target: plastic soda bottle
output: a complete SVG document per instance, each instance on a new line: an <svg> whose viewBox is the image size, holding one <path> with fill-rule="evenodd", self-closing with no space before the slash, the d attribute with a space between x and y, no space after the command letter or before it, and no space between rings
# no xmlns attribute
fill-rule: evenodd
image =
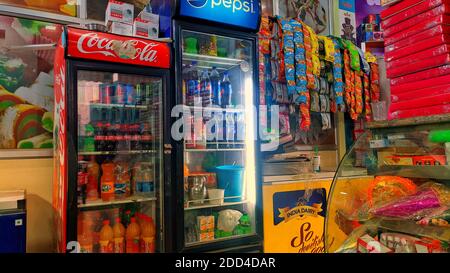
<svg viewBox="0 0 450 273"><path fill-rule="evenodd" d="M211 82L212 96L212 101L213 105L221 106L220 105L220 87L221 83L220 79L220 75L215 66L214 68L213 66L210 77Z"/></svg>
<svg viewBox="0 0 450 273"><path fill-rule="evenodd" d="M101 197L103 201L109 201L114 200L115 187L114 184L115 179L114 175L114 171L115 165L112 163L104 163L106 164L102 164L102 168L103 174L101 178Z"/></svg>
<svg viewBox="0 0 450 273"><path fill-rule="evenodd" d="M187 104L189 105L193 105L195 97L198 97L200 92L200 84L198 72L196 68L197 62L192 62L192 66L189 70L189 72L187 84L188 88L187 89Z"/></svg>
<svg viewBox="0 0 450 273"><path fill-rule="evenodd" d="M212 90L211 82L210 78L208 74L208 70L204 70L206 71L203 71L200 84L200 95L202 99L202 105L205 106L209 106L211 105L212 97L213 97Z"/></svg>
<svg viewBox="0 0 450 273"><path fill-rule="evenodd" d="M136 218L132 217L130 221L131 221L126 230L126 253L139 253L139 249L140 245L139 246L140 236L140 227L138 223L136 222Z"/></svg>
<svg viewBox="0 0 450 273"><path fill-rule="evenodd" d="M142 215L141 226L141 252L144 253L154 253L155 251L155 226L152 218L149 216L144 215L143 217Z"/></svg>
<svg viewBox="0 0 450 273"><path fill-rule="evenodd" d="M114 244L114 253L125 253L125 228L121 222L119 217L115 219L115 224L113 228Z"/></svg>
<svg viewBox="0 0 450 273"><path fill-rule="evenodd" d="M232 89L232 88L228 73L226 71L224 74L224 77L221 84L220 100L222 108L226 108L229 105L231 105Z"/></svg>
<svg viewBox="0 0 450 273"><path fill-rule="evenodd" d="M78 236L78 240L80 244L80 252L83 253L93 253L93 239L92 234L86 231L79 235Z"/></svg>
<svg viewBox="0 0 450 273"><path fill-rule="evenodd" d="M128 173L128 164L124 162L122 162L117 164L115 169L116 173L116 177L114 186L115 190L115 198L118 199L122 199L126 197L130 196L130 190L131 186L130 177Z"/></svg>
<svg viewBox="0 0 450 273"><path fill-rule="evenodd" d="M110 225L110 221L108 220L104 220L102 229L100 231L100 252L103 253L113 253L113 240L114 236L113 233L113 229Z"/></svg>
<svg viewBox="0 0 450 273"><path fill-rule="evenodd" d="M95 160L95 156L91 156L90 160L87 167L88 169L88 174L87 195L87 200L94 200L98 199L98 188L99 170L99 166L97 162Z"/></svg>

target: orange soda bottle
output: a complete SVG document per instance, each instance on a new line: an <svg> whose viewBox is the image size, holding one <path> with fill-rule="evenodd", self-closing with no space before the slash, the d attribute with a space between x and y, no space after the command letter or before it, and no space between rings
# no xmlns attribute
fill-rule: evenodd
<svg viewBox="0 0 450 273"><path fill-rule="evenodd" d="M78 240L80 244L80 252L83 253L93 253L93 238L92 233L88 231L84 231L83 233L78 235Z"/></svg>
<svg viewBox="0 0 450 273"><path fill-rule="evenodd" d="M103 253L113 253L113 240L114 236L113 229L110 225L110 221L108 220L104 220L102 229L100 231L100 252Z"/></svg>
<svg viewBox="0 0 450 273"><path fill-rule="evenodd" d="M115 178L114 173L115 165L112 163L104 163L106 164L102 164L102 168L103 174L101 178L101 197L103 201L109 201L114 200L115 189L114 186Z"/></svg>
<svg viewBox="0 0 450 273"><path fill-rule="evenodd" d="M139 247L140 231L140 227L138 223L136 222L136 218L132 217L130 221L131 221L126 230L126 252L129 253L139 253Z"/></svg>
<svg viewBox="0 0 450 273"><path fill-rule="evenodd" d="M87 200L97 200L98 198L98 182L100 169L98 164L95 160L95 156L91 156L91 159L88 164L88 174L87 195Z"/></svg>
<svg viewBox="0 0 450 273"><path fill-rule="evenodd" d="M125 228L121 222L119 217L115 219L115 224L113 228L114 244L114 253L125 253Z"/></svg>
<svg viewBox="0 0 450 273"><path fill-rule="evenodd" d="M143 215L142 217L141 228L141 252L144 253L154 253L155 251L155 226L153 220L150 216Z"/></svg>

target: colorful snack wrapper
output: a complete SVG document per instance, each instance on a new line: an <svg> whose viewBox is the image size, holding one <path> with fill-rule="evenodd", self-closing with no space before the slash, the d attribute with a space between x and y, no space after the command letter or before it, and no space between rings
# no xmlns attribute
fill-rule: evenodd
<svg viewBox="0 0 450 273"><path fill-rule="evenodd" d="M333 69L334 82L333 86L334 92L334 101L337 107L335 107L335 111L334 112L338 110L337 108L339 108L339 110L343 111L344 100L343 97L344 85L342 71L342 65L343 61L339 43L336 39L332 39L333 42L335 50Z"/></svg>
<svg viewBox="0 0 450 273"><path fill-rule="evenodd" d="M372 119L371 99L370 92L370 84L369 77L368 75L364 73L364 103L365 113L364 113L366 121L371 121Z"/></svg>
<svg viewBox="0 0 450 273"><path fill-rule="evenodd" d="M306 30L307 31L303 31L304 35L305 53L307 70L306 68L307 78L307 83L308 81L307 88L310 89L315 89L314 68L312 57L313 56L312 49L312 44L311 39L310 32ZM306 25L305 24L301 22L304 27Z"/></svg>
<svg viewBox="0 0 450 273"><path fill-rule="evenodd" d="M324 45L325 53L325 60L329 62L334 63L335 59L336 52L335 51L335 46L333 41L331 38L324 36L318 36L319 39L323 41Z"/></svg>
<svg viewBox="0 0 450 273"><path fill-rule="evenodd" d="M363 113L363 87L361 77L362 75L358 72L355 71L354 73L355 77L355 110L356 116L357 114L355 121L359 116L359 115Z"/></svg>
<svg viewBox="0 0 450 273"><path fill-rule="evenodd" d="M295 65L296 85L296 92L298 96L295 101L298 104L309 104L307 93L309 92L307 88L307 74L306 72L307 68L306 63L305 50L303 30L302 24L296 20L292 20L291 23L293 27L294 33L295 57L296 67Z"/></svg>
<svg viewBox="0 0 450 273"><path fill-rule="evenodd" d="M321 67L319 57L319 44L318 37L314 30L310 27L304 23L304 27L309 33L311 44L311 48L312 60L311 58L312 64L312 71L313 75L318 76L320 76L320 71Z"/></svg>
<svg viewBox="0 0 450 273"><path fill-rule="evenodd" d="M293 95L296 91L295 70L295 50L294 39L293 28L289 20L282 19L281 22L283 33L283 47L285 62L285 72L287 84L288 92L289 95Z"/></svg>
<svg viewBox="0 0 450 273"><path fill-rule="evenodd" d="M344 63L345 85L345 100L347 107L349 113L352 119L356 120L357 116L355 109L355 106L356 102L354 92L355 92L355 88L354 83L355 83L354 74L352 70L351 71L350 60L350 54L348 50L349 49L345 49L344 54Z"/></svg>
<svg viewBox="0 0 450 273"><path fill-rule="evenodd" d="M376 63L370 63L371 68L370 81L370 88L371 98L372 102L379 102L380 100L380 88L379 83L380 85L379 77L379 73L378 64Z"/></svg>
<svg viewBox="0 0 450 273"><path fill-rule="evenodd" d="M447 207L442 207L446 210L440 212L439 214L434 215L426 217L418 221L417 224L431 226L446 227L450 227L450 209Z"/></svg>
<svg viewBox="0 0 450 273"><path fill-rule="evenodd" d="M346 47L349 51L350 56L351 60L351 67L354 71L358 71L358 73L361 69L360 64L360 58L359 53L356 46L350 41L346 40L344 40Z"/></svg>

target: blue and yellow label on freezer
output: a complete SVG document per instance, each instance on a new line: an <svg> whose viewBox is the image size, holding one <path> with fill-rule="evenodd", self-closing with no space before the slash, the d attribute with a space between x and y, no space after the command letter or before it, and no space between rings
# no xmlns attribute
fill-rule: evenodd
<svg viewBox="0 0 450 273"><path fill-rule="evenodd" d="M278 184L266 185L263 188L264 204L264 251L267 253L324 253L324 220L326 215L327 201L327 195L332 181L328 181L313 182L313 187L306 182L301 182L285 184Z"/></svg>

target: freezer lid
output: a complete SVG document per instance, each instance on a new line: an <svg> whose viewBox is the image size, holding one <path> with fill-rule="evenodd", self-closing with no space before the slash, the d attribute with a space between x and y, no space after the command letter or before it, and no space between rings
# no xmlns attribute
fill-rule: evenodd
<svg viewBox="0 0 450 273"><path fill-rule="evenodd" d="M93 31L72 27L67 27L67 55L70 57L126 64L133 65L139 65L151 67L163 68L167 69L170 68L170 47L168 43L160 42L152 40L118 35Z"/></svg>

